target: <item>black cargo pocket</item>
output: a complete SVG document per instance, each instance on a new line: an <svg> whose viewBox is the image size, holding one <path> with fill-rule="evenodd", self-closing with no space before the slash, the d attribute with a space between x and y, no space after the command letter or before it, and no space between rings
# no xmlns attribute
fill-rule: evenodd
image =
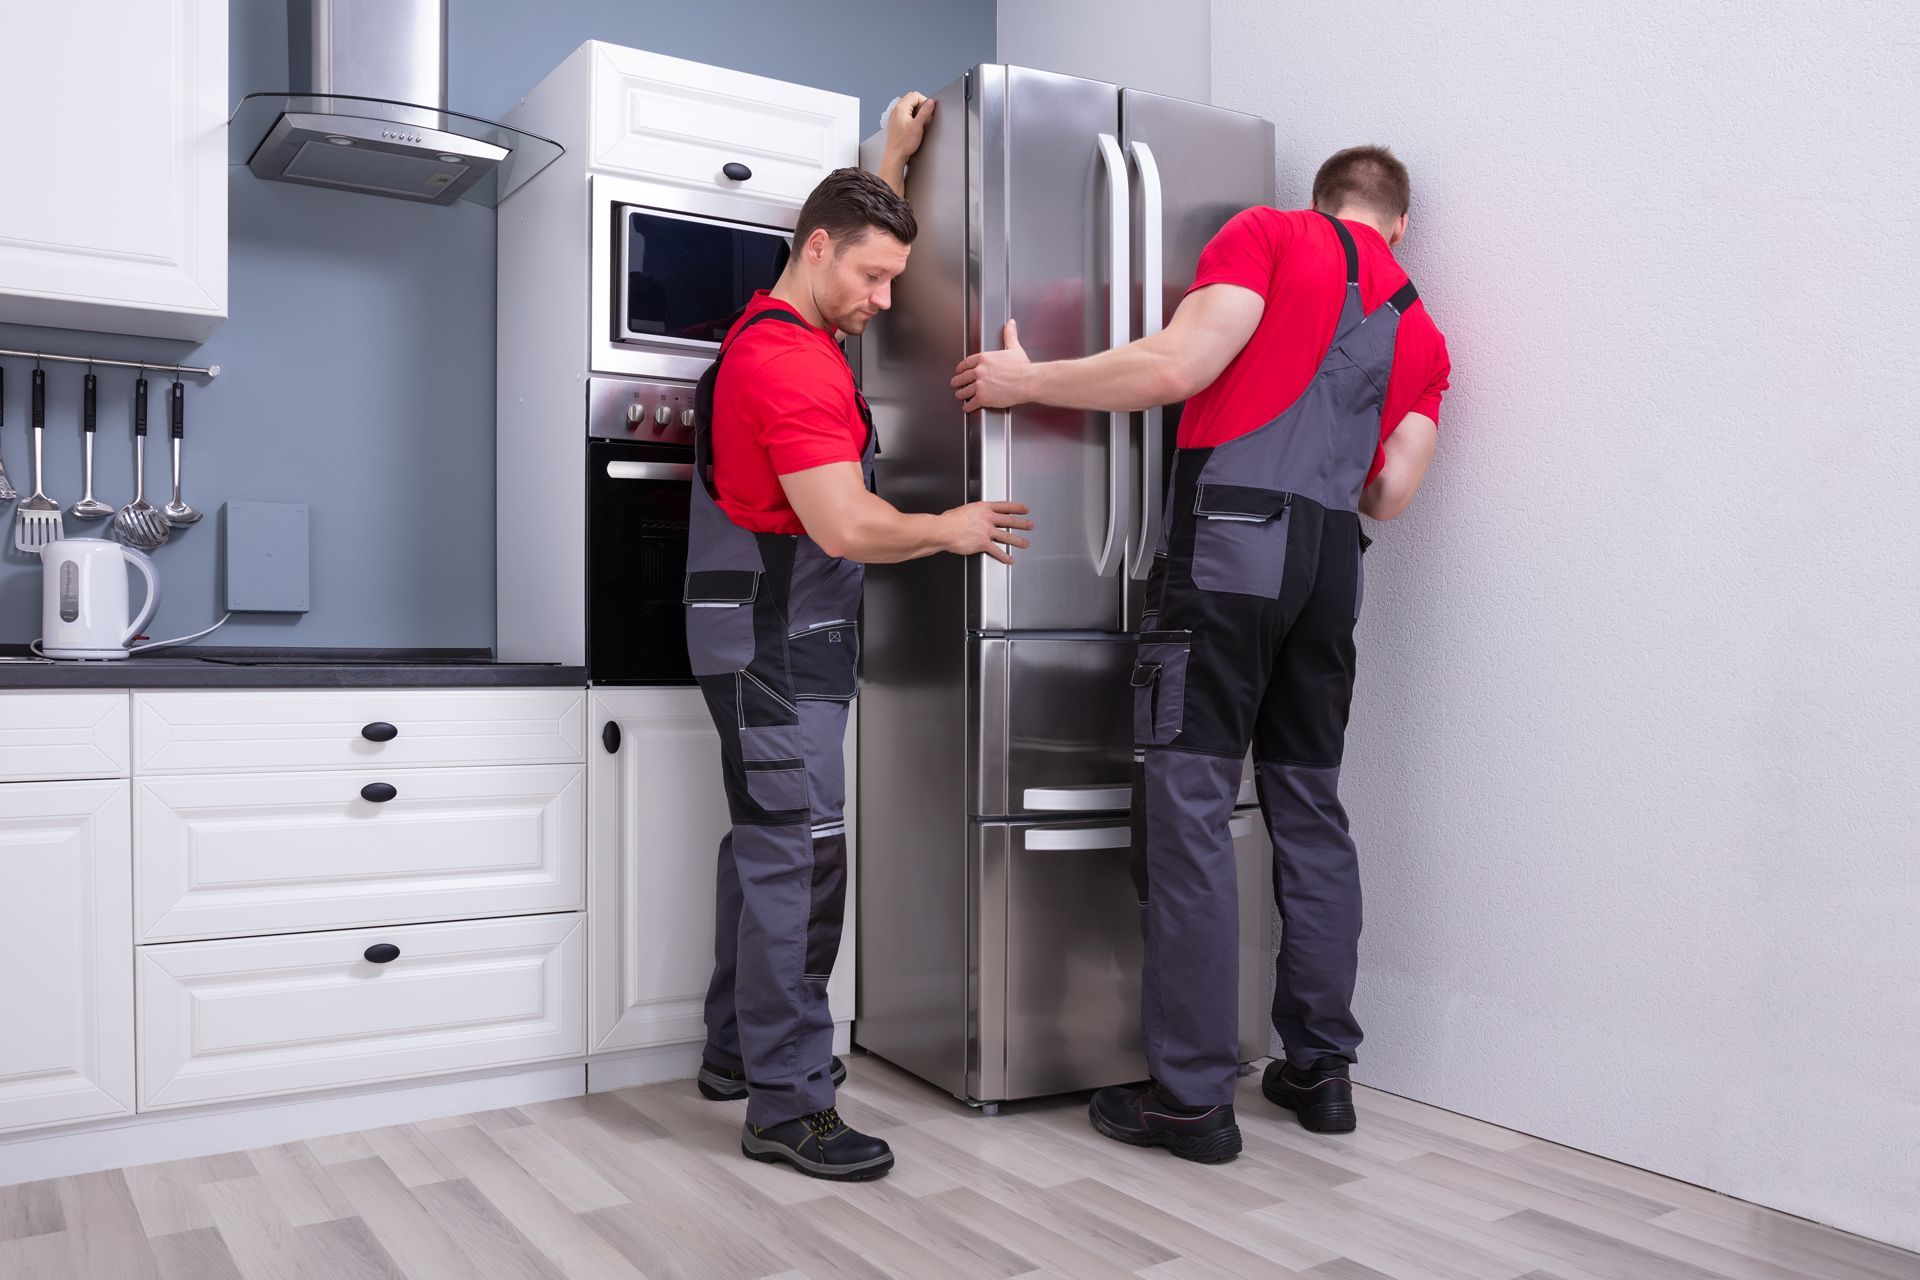
<svg viewBox="0 0 1920 1280"><path fill-rule="evenodd" d="M1193 513L1198 516L1191 573L1195 586L1206 590L1279 599L1283 581L1291 499L1290 494L1264 489L1202 483L1198 489Z"/></svg>
<svg viewBox="0 0 1920 1280"><path fill-rule="evenodd" d="M1184 713L1185 680L1191 644L1191 633L1183 630L1142 633L1137 660L1132 675L1136 745L1162 746L1171 744L1181 732Z"/></svg>
<svg viewBox="0 0 1920 1280"><path fill-rule="evenodd" d="M687 646L693 676L723 675L745 669L755 657L754 605L760 576L756 571L707 571L688 573L685 590Z"/></svg>
<svg viewBox="0 0 1920 1280"><path fill-rule="evenodd" d="M790 636L788 642L790 671L797 700L820 700L849 701L856 695L858 686L859 626L854 620L839 620L809 627Z"/></svg>

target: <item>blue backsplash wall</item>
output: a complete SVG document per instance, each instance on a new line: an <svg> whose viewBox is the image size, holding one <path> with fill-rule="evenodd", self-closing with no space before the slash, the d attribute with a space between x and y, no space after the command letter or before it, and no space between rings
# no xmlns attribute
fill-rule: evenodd
<svg viewBox="0 0 1920 1280"><path fill-rule="evenodd" d="M209 515L156 551L164 599L149 632L159 638L200 630L218 616L217 507L228 500L307 503L312 514L311 612L295 617L239 615L206 644L489 647L494 637L494 212L463 202L441 209L259 180L238 167L230 172L229 320L203 345L0 324L0 346L223 366L217 381L187 380L186 498ZM449 107L497 119L583 40L596 38L859 95L864 135L888 98L908 87L934 90L994 53L994 0L701 0L697 4L631 0L452 0L449 22ZM229 97L287 86L285 6L274 0L232 0ZM102 369L96 494L118 506L132 497L131 371ZM48 365L47 489L65 505L80 495L79 366ZM40 562L11 549L11 503L0 561L0 644L25 643L39 634ZM26 417L30 363L3 357L7 378L0 456L23 494L31 487ZM163 436L150 447L148 497L164 500L167 472ZM152 378L153 425L163 423L166 379ZM68 535L106 531L67 519ZM128 194L129 216L139 216L137 192Z"/></svg>

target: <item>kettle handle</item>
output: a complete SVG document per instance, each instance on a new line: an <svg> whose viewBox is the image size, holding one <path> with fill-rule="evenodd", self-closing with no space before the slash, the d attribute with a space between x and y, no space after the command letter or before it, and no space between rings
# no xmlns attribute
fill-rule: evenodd
<svg viewBox="0 0 1920 1280"><path fill-rule="evenodd" d="M134 548L121 544L119 549L126 561L139 571L145 581L146 595L141 611L131 624L127 633L121 642L122 646L129 646L151 619L158 605L160 591L157 570L149 557Z"/></svg>

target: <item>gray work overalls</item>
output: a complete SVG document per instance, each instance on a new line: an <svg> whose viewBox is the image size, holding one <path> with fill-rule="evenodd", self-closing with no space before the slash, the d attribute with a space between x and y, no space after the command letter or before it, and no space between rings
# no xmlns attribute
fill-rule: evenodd
<svg viewBox="0 0 1920 1280"><path fill-rule="evenodd" d="M1363 595L1362 534L1357 507L1376 450L1399 318L1418 296L1410 281L1372 314L1363 313L1356 246L1347 227L1329 217L1345 251L1346 290L1334 337L1310 385L1281 415L1250 433L1209 449L1178 450L1133 681L1136 743L1134 874L1144 928L1143 1039L1152 1074L1180 1103L1198 1108L1232 1102L1237 1064L1237 882L1228 827L1251 741L1258 791L1274 849L1275 896L1283 917L1272 1017L1290 1060L1304 1065L1326 1055L1352 1060L1362 1035L1351 1009L1362 915L1357 857L1337 791L1355 670L1354 629Z"/></svg>
<svg viewBox="0 0 1920 1280"><path fill-rule="evenodd" d="M688 653L719 734L732 831L720 842L717 880L715 968L706 1003L707 1061L745 1073L749 1084L748 1124L765 1128L833 1106L831 1017L826 986L840 945L846 889L843 740L851 701L857 692L858 625L863 565L829 556L808 536L751 532L735 524L715 502L710 487L714 390L728 351L752 325L763 322L805 324L791 312L774 308L755 315L734 334L696 388L695 471L691 498L686 601ZM862 464L868 489L873 487L874 432L868 407L856 388L854 395L867 431Z"/></svg>

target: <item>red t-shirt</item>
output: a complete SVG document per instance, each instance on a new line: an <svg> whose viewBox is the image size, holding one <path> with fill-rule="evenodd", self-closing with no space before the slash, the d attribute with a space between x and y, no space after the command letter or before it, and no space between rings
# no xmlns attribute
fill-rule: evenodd
<svg viewBox="0 0 1920 1280"><path fill-rule="evenodd" d="M1266 298L1265 310L1252 338L1212 384L1188 401L1179 425L1178 444L1186 448L1211 447L1249 433L1274 419L1298 398L1314 378L1334 335L1345 294L1346 270L1343 250L1335 228L1317 212L1256 207L1234 216L1210 242L1201 256L1192 290L1223 282L1251 289ZM1383 441L1410 411L1436 420L1451 368L1445 341L1420 301L1400 318L1382 418ZM1348 221L1358 252L1362 304L1368 312L1382 305L1408 278L1377 229ZM1380 471L1385 456L1377 449L1368 480Z"/></svg>
<svg viewBox="0 0 1920 1280"><path fill-rule="evenodd" d="M715 500L736 525L754 532L800 534L806 531L787 499L778 477L833 463L862 460L867 437L849 367L830 331L776 320L762 321L733 342L733 337L755 315L774 308L799 313L760 290L728 335L731 344L715 388L713 435Z"/></svg>

